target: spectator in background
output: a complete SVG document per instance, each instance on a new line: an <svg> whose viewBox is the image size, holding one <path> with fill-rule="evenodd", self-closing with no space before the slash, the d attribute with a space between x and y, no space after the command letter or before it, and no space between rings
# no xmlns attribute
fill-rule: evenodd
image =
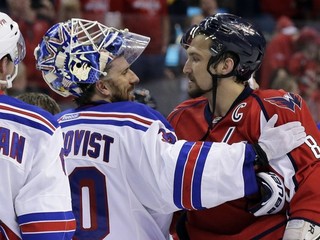
<svg viewBox="0 0 320 240"><path fill-rule="evenodd" d="M290 18L293 18L297 13L297 7L296 0L285 0L277 1L275 5L275 3L274 0L259 0L260 6L262 11L266 13L270 13L274 18L278 20L278 19L282 17L283 15L284 14Z"/></svg>
<svg viewBox="0 0 320 240"><path fill-rule="evenodd" d="M29 92L18 95L16 98L21 100L29 104L37 106L49 112L54 115L60 113L61 110L60 107L56 101L48 95L43 93Z"/></svg>
<svg viewBox="0 0 320 240"><path fill-rule="evenodd" d="M47 21L51 24L53 24L54 21L55 23L56 17L56 11L52 0L31 0L31 8L35 10L38 19L43 19Z"/></svg>
<svg viewBox="0 0 320 240"><path fill-rule="evenodd" d="M189 24L187 20L187 11L189 4L188 5L188 0L168 0L168 11L170 22L170 38L169 42L171 43L175 43L176 41L177 35L177 31L176 27L180 27L183 31Z"/></svg>
<svg viewBox="0 0 320 240"><path fill-rule="evenodd" d="M36 10L32 8L32 4L31 0L7 0L8 6L8 10L11 17L17 22L20 27L21 32L25 39L26 47L26 56L24 60L24 64L26 65L27 73L27 79L28 83L27 90L46 92L49 92L47 85L43 82L41 73L35 69L35 63L34 55L33 51L42 38L47 29L51 26L51 20L39 18Z"/></svg>
<svg viewBox="0 0 320 240"><path fill-rule="evenodd" d="M119 1L117 0L80 0L81 11L82 13L82 17L85 19L98 21L104 23L106 14L109 10L109 1Z"/></svg>
<svg viewBox="0 0 320 240"><path fill-rule="evenodd" d="M110 2L110 11L115 12L120 12L121 16L122 26L124 26L133 32L143 35L150 36L151 42L139 59L130 67L144 83L164 78L165 68L165 56L170 38L169 34L170 32L167 0L149 0L145 1L135 0L118 0Z"/></svg>
<svg viewBox="0 0 320 240"><path fill-rule="evenodd" d="M199 24L205 17L211 16L216 13L221 12L219 8L218 9L218 4L217 0L199 0L199 6L201 10L201 14L198 14L191 17L190 24L191 25Z"/></svg>
<svg viewBox="0 0 320 240"><path fill-rule="evenodd" d="M299 35L299 30L295 25L292 20L285 16L282 16L277 22L274 36L271 39L267 44L264 59L261 66L259 82L260 88L265 89L270 88L270 79L271 77L277 69L282 68L287 69L288 64L290 59L294 53L296 48L295 43Z"/></svg>
<svg viewBox="0 0 320 240"><path fill-rule="evenodd" d="M295 93L296 94L300 94L299 86L298 85L297 80L284 69L282 67L274 72L274 76L272 77L271 86L272 89L282 89L287 92Z"/></svg>
<svg viewBox="0 0 320 240"><path fill-rule="evenodd" d="M61 0L58 12L58 20L61 21L65 21L72 18L80 18L82 15L81 11L81 7L80 0Z"/></svg>
<svg viewBox="0 0 320 240"><path fill-rule="evenodd" d="M319 73L317 68L318 64L317 59L318 48L319 48L318 44L319 34L317 30L313 27L305 26L300 30L300 34L297 40L297 46L296 51L290 59L289 61L289 65L288 69L290 73L299 78L300 82L300 86L303 90L304 87L316 82L316 77Z"/></svg>
<svg viewBox="0 0 320 240"><path fill-rule="evenodd" d="M319 33L316 28L308 26L304 26L300 31L300 35L297 41L297 50L295 54L290 58L289 65L289 72L298 79L299 88L301 93L301 95L308 104L313 117L316 122L320 121L320 101L319 80L320 72L318 59L319 43Z"/></svg>
<svg viewBox="0 0 320 240"><path fill-rule="evenodd" d="M224 12L235 14L249 20L255 24L264 34L264 35L268 41L270 35L273 33L275 26L275 19L270 13L263 10L261 5L261 1L255 0L226 0L228 1L221 0L217 0L220 9Z"/></svg>
<svg viewBox="0 0 320 240"><path fill-rule="evenodd" d="M286 35L290 35L295 34L297 33L298 29L295 24L289 17L285 16L281 16L277 21L275 30L275 34L277 34L281 33Z"/></svg>

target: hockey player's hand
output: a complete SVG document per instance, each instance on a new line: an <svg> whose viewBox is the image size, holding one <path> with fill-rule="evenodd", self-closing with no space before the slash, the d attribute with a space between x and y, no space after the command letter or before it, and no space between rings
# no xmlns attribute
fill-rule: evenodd
<svg viewBox="0 0 320 240"><path fill-rule="evenodd" d="M283 207L285 203L286 198L285 187L282 179L272 172L259 172L257 176L258 185L260 189L260 194L259 201L256 201L250 205L248 211L256 216L260 216L278 213Z"/></svg>
<svg viewBox="0 0 320 240"><path fill-rule="evenodd" d="M258 141L259 145L266 154L268 159L269 160L281 157L294 149L304 143L306 136L305 129L299 121L295 121L291 122L275 127L274 126L278 118L278 114L274 114L267 123L265 127L262 129L260 137Z"/></svg>
<svg viewBox="0 0 320 240"><path fill-rule="evenodd" d="M315 240L320 238L320 226L316 225L305 220L299 219L294 219L288 221L283 238L281 239L286 240Z"/></svg>

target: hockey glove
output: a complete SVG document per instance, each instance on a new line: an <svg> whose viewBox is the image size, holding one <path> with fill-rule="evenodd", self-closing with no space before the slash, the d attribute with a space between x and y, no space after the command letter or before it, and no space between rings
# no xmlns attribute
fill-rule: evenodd
<svg viewBox="0 0 320 240"><path fill-rule="evenodd" d="M320 226L314 224L304 220L300 219L294 219L288 221L283 238L283 240L313 240L320 239Z"/></svg>
<svg viewBox="0 0 320 240"><path fill-rule="evenodd" d="M306 136L305 129L299 121L295 121L291 122L275 127L274 126L278 118L278 114L274 114L270 119L262 130L258 143L266 155L268 160L278 158L283 156L297 147L304 143Z"/></svg>
<svg viewBox="0 0 320 240"><path fill-rule="evenodd" d="M256 216L260 216L265 215L274 214L280 211L283 207L285 203L285 187L282 179L278 177L275 173L271 172L259 172L257 176L258 185L260 189L261 200L253 206L249 208L249 212L250 212Z"/></svg>

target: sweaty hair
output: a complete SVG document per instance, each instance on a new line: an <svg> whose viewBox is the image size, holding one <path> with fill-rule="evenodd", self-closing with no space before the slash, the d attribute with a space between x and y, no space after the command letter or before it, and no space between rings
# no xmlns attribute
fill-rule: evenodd
<svg viewBox="0 0 320 240"><path fill-rule="evenodd" d="M78 85L82 92L81 96L78 97L74 99L75 103L79 106L82 106L91 103L91 99L94 94L95 90L95 83L91 84L83 84L79 83Z"/></svg>
<svg viewBox="0 0 320 240"><path fill-rule="evenodd" d="M16 98L21 100L32 105L34 105L40 107L54 115L60 112L61 111L60 107L56 101L48 95L43 93L30 92L26 92L17 96Z"/></svg>
<svg viewBox="0 0 320 240"><path fill-rule="evenodd" d="M222 61L227 60L225 59L230 58L234 61L234 65L233 70L235 70L235 67L236 69L239 63L239 58L237 54L233 52L228 51L226 52L225 52L220 55L215 59L214 58L215 62L212 64L214 64L214 68L216 68L218 64ZM238 79L238 76L236 76L237 78L236 77L236 82L240 83L243 82L242 80Z"/></svg>

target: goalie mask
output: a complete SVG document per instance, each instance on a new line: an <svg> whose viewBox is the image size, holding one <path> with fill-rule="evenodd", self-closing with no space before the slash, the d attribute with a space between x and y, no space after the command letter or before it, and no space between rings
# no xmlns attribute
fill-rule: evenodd
<svg viewBox="0 0 320 240"><path fill-rule="evenodd" d="M23 37L19 29L18 24L14 21L6 14L0 12L0 59L8 55L15 66L14 73L11 75L7 75L5 80L0 80L0 84L5 84L8 88L12 88L12 83L18 72L18 64L24 59L26 52L25 42Z"/></svg>
<svg viewBox="0 0 320 240"><path fill-rule="evenodd" d="M38 46L35 50L35 55L37 68L42 71L43 78L51 88L55 92L65 97L72 95L76 97L81 96L82 92L78 84L92 84L99 80L102 76L106 76L107 72L105 71L106 65L113 61L116 57L123 56L130 65L138 58L147 46L150 40L148 37L129 32L128 30L119 30L115 28L108 27L95 21L74 18L69 21L56 24L49 29Z"/></svg>

